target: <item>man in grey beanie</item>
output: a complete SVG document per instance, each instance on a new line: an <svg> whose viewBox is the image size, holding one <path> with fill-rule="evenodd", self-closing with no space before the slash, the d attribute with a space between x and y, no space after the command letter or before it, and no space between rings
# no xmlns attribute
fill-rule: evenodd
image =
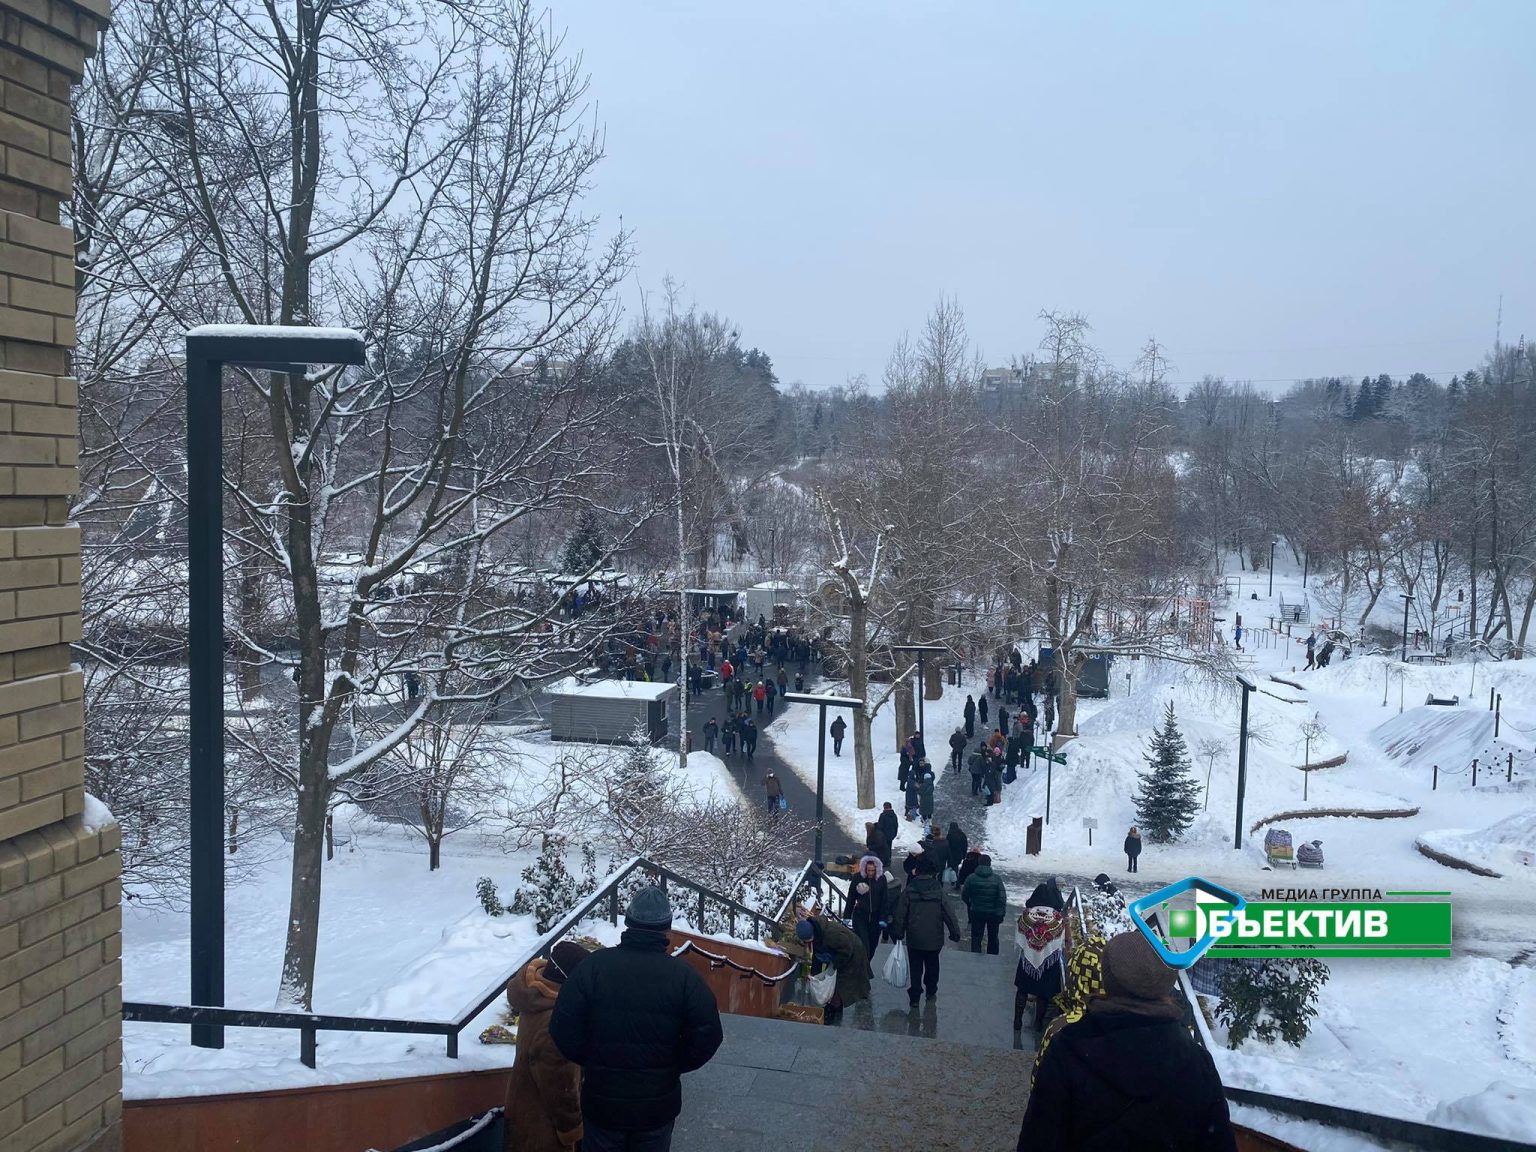
<svg viewBox="0 0 1536 1152"><path fill-rule="evenodd" d="M594 953L564 982L550 1019L549 1034L563 1055L584 1070L581 1102L584 1125L583 1152L667 1152L682 1102L680 1075L703 1066L713 1057L723 1039L719 1013L711 989L691 966L669 954L668 932L673 913L665 892L654 886L639 891L628 906L620 945Z"/></svg>

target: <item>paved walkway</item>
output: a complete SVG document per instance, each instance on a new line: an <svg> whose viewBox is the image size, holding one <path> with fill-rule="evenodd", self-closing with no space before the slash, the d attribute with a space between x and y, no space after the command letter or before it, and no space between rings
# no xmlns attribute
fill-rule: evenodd
<svg viewBox="0 0 1536 1152"><path fill-rule="evenodd" d="M815 793L774 749L774 745L760 735L753 760L748 762L739 749L727 758L717 742L715 753L729 766L748 802L767 805L763 779L770 770L781 780L790 815L805 824L814 825ZM716 686L689 700L688 725L694 739L693 749L704 751L703 727L712 716L723 727L727 716L723 689ZM829 810L823 825L824 857L829 861L841 854L853 854L860 850L853 838ZM787 846L783 862L786 867L799 868L812 853L813 837L809 834ZM809 705L780 705L776 707L775 715L781 715L785 707L813 707ZM768 716L756 717L760 729L765 726Z"/></svg>

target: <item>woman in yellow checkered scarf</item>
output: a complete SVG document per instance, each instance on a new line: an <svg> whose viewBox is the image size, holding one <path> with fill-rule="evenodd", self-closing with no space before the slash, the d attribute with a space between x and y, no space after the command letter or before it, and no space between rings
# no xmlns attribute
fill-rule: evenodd
<svg viewBox="0 0 1536 1152"><path fill-rule="evenodd" d="M1044 1030L1031 1074L1031 1090L1045 1051L1052 1038L1067 1025L1081 1019L1090 1001L1105 996L1103 973L1103 950L1107 941L1103 935L1092 933L1083 938L1067 959L1065 982L1055 1001L1061 1014L1054 1018Z"/></svg>

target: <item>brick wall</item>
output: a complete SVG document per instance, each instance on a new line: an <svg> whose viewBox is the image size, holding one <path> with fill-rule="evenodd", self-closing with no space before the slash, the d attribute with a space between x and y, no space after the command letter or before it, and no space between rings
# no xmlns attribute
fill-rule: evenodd
<svg viewBox="0 0 1536 1152"><path fill-rule="evenodd" d="M80 534L68 521L70 497L78 490L77 391L69 370L75 327L73 239L59 212L71 186L70 94L108 16L107 0L0 0L0 1147L9 1152L66 1152L115 1148L120 1144L121 1086L120 888L117 828L88 831L84 824L82 683L69 646L80 637Z"/></svg>

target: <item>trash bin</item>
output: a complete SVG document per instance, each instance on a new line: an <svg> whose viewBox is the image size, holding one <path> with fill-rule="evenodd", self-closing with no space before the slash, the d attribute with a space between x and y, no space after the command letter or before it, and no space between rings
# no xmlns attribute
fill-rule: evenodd
<svg viewBox="0 0 1536 1152"><path fill-rule="evenodd" d="M1027 829L1026 838L1026 855L1039 855L1041 851L1043 828L1043 818L1039 816L1034 816Z"/></svg>
<svg viewBox="0 0 1536 1152"><path fill-rule="evenodd" d="M950 665L947 670L948 676L948 684L951 686L958 686L959 682L959 668L955 665Z"/></svg>

